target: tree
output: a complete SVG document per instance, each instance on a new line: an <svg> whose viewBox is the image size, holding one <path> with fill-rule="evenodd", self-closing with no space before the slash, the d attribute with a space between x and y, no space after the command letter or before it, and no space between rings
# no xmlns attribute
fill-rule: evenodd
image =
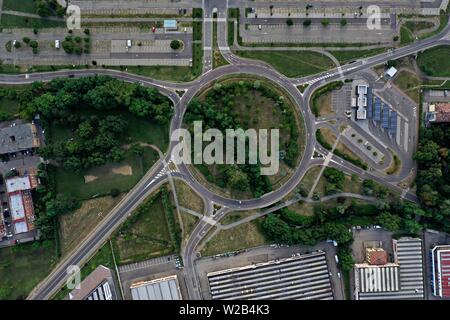
<svg viewBox="0 0 450 320"><path fill-rule="evenodd" d="M328 19L323 19L321 22L321 24L325 27L327 27L329 24L330 23Z"/></svg>
<svg viewBox="0 0 450 320"><path fill-rule="evenodd" d="M424 164L425 165L429 164L429 165L439 160L439 152L440 146L436 143L433 141L425 141L420 143L419 144L418 149L415 155L414 154L414 159Z"/></svg>
<svg viewBox="0 0 450 320"><path fill-rule="evenodd" d="M400 229L401 223L401 218L396 215L389 213L391 212L384 211L378 216L377 220L378 224L379 224L386 229L392 231L396 231Z"/></svg>
<svg viewBox="0 0 450 320"><path fill-rule="evenodd" d="M292 18L291 20L290 18L286 20L286 24L289 26L292 26L294 24Z"/></svg>
<svg viewBox="0 0 450 320"><path fill-rule="evenodd" d="M342 26L346 26L347 24L347 20L343 18L340 20L340 25Z"/></svg>
<svg viewBox="0 0 450 320"><path fill-rule="evenodd" d="M86 29L88 28L84 29L84 33L87 35L90 35L90 29Z"/></svg>
<svg viewBox="0 0 450 320"><path fill-rule="evenodd" d="M23 39L22 39L24 43L29 44L31 40L29 37L23 37Z"/></svg>
<svg viewBox="0 0 450 320"><path fill-rule="evenodd" d="M39 16L44 17L50 16L52 13L51 9L49 5L46 0L38 0L36 3L36 11Z"/></svg>
<svg viewBox="0 0 450 320"><path fill-rule="evenodd" d="M265 219L262 225L262 227L269 240L276 241L274 242L288 243L288 244L292 243L292 233L290 228L288 224L273 214L269 214Z"/></svg>
<svg viewBox="0 0 450 320"><path fill-rule="evenodd" d="M113 188L112 190L111 188L110 195L114 198L120 195L120 190L115 188Z"/></svg>
<svg viewBox="0 0 450 320"><path fill-rule="evenodd" d="M46 203L47 213L50 217L52 217L70 212L78 208L80 204L79 203L75 198L66 194L57 194L56 197L50 200Z"/></svg>
<svg viewBox="0 0 450 320"><path fill-rule="evenodd" d="M303 26L306 27L310 26L312 22L310 19L307 19L303 21Z"/></svg>
<svg viewBox="0 0 450 320"><path fill-rule="evenodd" d="M38 48L38 42L35 40L33 40L29 42L30 47L34 49L37 48Z"/></svg>
<svg viewBox="0 0 450 320"><path fill-rule="evenodd" d="M16 41L14 45L15 48L17 49L21 47L21 43L18 41Z"/></svg>
<svg viewBox="0 0 450 320"><path fill-rule="evenodd" d="M175 39L171 41L170 46L173 50L176 50L180 49L182 44L181 41Z"/></svg>

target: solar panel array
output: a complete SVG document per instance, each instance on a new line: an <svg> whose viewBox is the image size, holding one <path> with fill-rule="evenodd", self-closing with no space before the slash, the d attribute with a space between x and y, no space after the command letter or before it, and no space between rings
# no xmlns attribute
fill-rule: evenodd
<svg viewBox="0 0 450 320"><path fill-rule="evenodd" d="M380 120L381 122L381 99L377 97L375 99L375 105L374 120L379 122Z"/></svg>
<svg viewBox="0 0 450 320"><path fill-rule="evenodd" d="M271 299L276 300L295 299L302 300L306 299L329 300L333 299L331 284L325 253L322 251L313 253L275 261L271 261L264 263L209 273L208 278L212 299L230 300L243 299L250 300Z"/></svg>
<svg viewBox="0 0 450 320"><path fill-rule="evenodd" d="M382 127L383 129L387 129L389 126L389 107L385 104L383 104L382 115Z"/></svg>
<svg viewBox="0 0 450 320"><path fill-rule="evenodd" d="M370 120L372 118L373 114L373 98L372 89L373 88L369 87L367 93L367 116Z"/></svg>
<svg viewBox="0 0 450 320"><path fill-rule="evenodd" d="M394 136L397 131L398 121L397 117L398 115L396 111L391 110L387 104L383 103L379 97L375 96L374 100L373 98L374 96L371 90L367 92L369 97L370 93L370 99L368 98L368 105L367 109L368 115L368 119L373 118L373 120L377 122L381 122L381 127L384 129L389 129L389 135ZM372 102L374 104L372 107Z"/></svg>
<svg viewBox="0 0 450 320"><path fill-rule="evenodd" d="M392 136L396 134L397 128L397 112L393 111L392 111L390 115L390 116L389 132Z"/></svg>

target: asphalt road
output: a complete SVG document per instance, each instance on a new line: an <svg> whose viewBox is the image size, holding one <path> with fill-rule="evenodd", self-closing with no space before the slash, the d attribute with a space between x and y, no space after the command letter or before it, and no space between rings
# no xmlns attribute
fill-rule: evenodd
<svg viewBox="0 0 450 320"><path fill-rule="evenodd" d="M185 165L179 165L180 176L198 193L208 200L225 207L214 215L210 211L209 218L218 221L230 211L257 209L266 207L280 200L294 189L312 163L316 162L320 163L320 159L311 160L315 149L326 155L328 151L323 149L315 140L316 123L309 106L309 99L314 90L325 84L393 59L397 59L437 45L450 43L442 35L447 35L450 27L446 27L441 35L396 50L359 61L325 73L291 80L264 63L235 57L229 50L223 49L222 54L231 64L214 70L208 69L197 79L188 83L171 83L111 70L99 69L63 71L25 75L0 75L0 83L17 84L30 83L34 81L48 81L57 77L66 77L70 75L77 77L104 74L112 76L125 81L140 82L144 85L156 87L175 103L175 113L171 123L171 131L181 127L183 115L189 102L201 88L220 77L234 73L253 74L270 79L285 89L295 102L304 119L307 133L307 138L304 155L290 179L278 189L257 199L243 200L226 198L215 194L196 181ZM99 249L112 233L150 193L156 191L162 183L166 181L165 177L158 175L163 168L162 163L169 162L172 149L175 143L171 143L165 159L157 163L138 184L116 207L105 219L77 248L61 261L48 277L30 294L29 299L48 299L63 285L67 277L66 268L72 265L82 265ZM185 264L186 281L190 299L201 299L195 269L196 247L213 226L207 219L203 219L196 226L182 253ZM350 173L355 173L363 177L369 177L390 188L402 191L393 181L363 170L333 155L330 165ZM311 83L302 95L295 86L306 82ZM418 201L414 194L407 193L403 196L410 201ZM226 47L226 38L219 37L219 47ZM187 90L181 99L175 91L177 89ZM222 5L221 10L227 10Z"/></svg>

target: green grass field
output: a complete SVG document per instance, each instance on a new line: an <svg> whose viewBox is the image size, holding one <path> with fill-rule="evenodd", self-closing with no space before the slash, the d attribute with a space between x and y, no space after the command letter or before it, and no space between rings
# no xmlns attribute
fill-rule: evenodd
<svg viewBox="0 0 450 320"><path fill-rule="evenodd" d="M114 245L117 262L122 264L145 260L152 257L166 255L172 253L174 249L169 232L166 216L161 196L157 195L156 197L152 196L137 209L118 231L114 237Z"/></svg>
<svg viewBox="0 0 450 320"><path fill-rule="evenodd" d="M433 23L429 21L406 21L404 25L407 29L408 29L413 33L426 29L430 29L430 28L434 27L434 23Z"/></svg>
<svg viewBox="0 0 450 320"><path fill-rule="evenodd" d="M3 0L3 5L2 10L5 11L16 11L35 14L36 13L35 0Z"/></svg>
<svg viewBox="0 0 450 320"><path fill-rule="evenodd" d="M299 77L313 74L328 70L335 66L332 60L325 56L316 52L304 51L237 51L238 55L245 58L261 60L266 62L273 66L278 71L289 77Z"/></svg>
<svg viewBox="0 0 450 320"><path fill-rule="evenodd" d="M395 85L396 85L413 100L417 103L419 103L420 97L421 85L421 81L416 75L406 71L401 71L397 76L394 81Z"/></svg>
<svg viewBox="0 0 450 320"><path fill-rule="evenodd" d="M146 148L142 157L128 153L126 158L121 164L109 164L80 173L76 173L65 169L61 167L57 167L54 171L57 190L61 193L67 193L72 195L81 200L85 200L95 196L108 195L113 188L118 189L122 192L127 192L140 180L145 173L159 158L158 154L152 149ZM111 171L113 167L119 167L122 165L129 165L132 169L132 175L128 175L116 174ZM86 175L97 176L97 179L86 183L84 177Z"/></svg>
<svg viewBox="0 0 450 320"><path fill-rule="evenodd" d="M6 112L12 114L16 114L19 110L19 103L17 100L13 100L5 98L1 98L0 101L0 111Z"/></svg>
<svg viewBox="0 0 450 320"><path fill-rule="evenodd" d="M262 245L268 242L267 241L259 228L264 218L260 218L247 223L242 224L234 228L219 231L205 246L201 252L202 256L209 256L243 249Z"/></svg>
<svg viewBox="0 0 450 320"><path fill-rule="evenodd" d="M384 48L377 48L375 49L365 50L337 51L331 51L329 52L339 60L340 64L346 64L354 60L358 59L365 58L385 52L387 50Z"/></svg>
<svg viewBox="0 0 450 320"><path fill-rule="evenodd" d="M13 299L24 299L28 294L50 271L56 262L56 255L55 244L52 242L44 242L42 243L37 242L30 244L23 244L18 246L5 248L0 249L0 300Z"/></svg>
<svg viewBox="0 0 450 320"><path fill-rule="evenodd" d="M411 43L414 42L414 37L411 31L407 28L403 26L402 26L400 30L400 44L402 45L406 45Z"/></svg>
<svg viewBox="0 0 450 320"><path fill-rule="evenodd" d="M440 46L425 51L418 54L417 62L419 66L423 72L430 76L443 77L450 77L450 58L449 60L450 52L450 46Z"/></svg>
<svg viewBox="0 0 450 320"><path fill-rule="evenodd" d="M67 24L64 22L43 19L33 18L24 17L6 14L2 14L0 24L2 28L38 28L36 29L44 28L48 28L63 27Z"/></svg>
<svg viewBox="0 0 450 320"><path fill-rule="evenodd" d="M126 66L127 72L135 74L149 77L162 80L181 82L185 82L193 80L195 77L192 72L192 68L187 66ZM118 67L113 67L109 67L110 69L122 70Z"/></svg>

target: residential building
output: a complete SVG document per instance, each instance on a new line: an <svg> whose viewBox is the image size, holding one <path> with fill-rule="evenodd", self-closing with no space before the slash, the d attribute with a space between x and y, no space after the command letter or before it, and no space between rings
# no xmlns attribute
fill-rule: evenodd
<svg viewBox="0 0 450 320"><path fill-rule="evenodd" d="M5 181L9 204L12 222L14 229L14 233L24 233L35 229L35 215L31 191L37 187L37 178L33 175L22 176L10 178Z"/></svg>
<svg viewBox="0 0 450 320"><path fill-rule="evenodd" d="M440 123L449 123L450 121L450 103L434 103L430 104L429 103L428 110L427 119L429 122Z"/></svg>
<svg viewBox="0 0 450 320"><path fill-rule="evenodd" d="M14 123L9 126L1 128L0 131L0 155L7 155L14 154L20 152L33 151L41 145L38 133L37 127L33 124L28 123L16 124Z"/></svg>

